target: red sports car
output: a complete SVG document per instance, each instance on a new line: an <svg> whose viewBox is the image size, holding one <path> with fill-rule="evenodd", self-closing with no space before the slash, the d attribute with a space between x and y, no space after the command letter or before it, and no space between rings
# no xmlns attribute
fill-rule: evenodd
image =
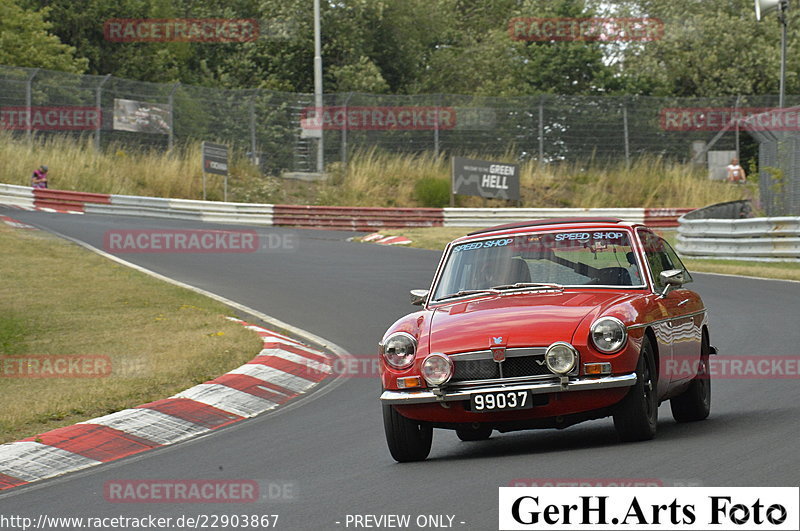
<svg viewBox="0 0 800 531"><path fill-rule="evenodd" d="M573 218L516 223L473 232L447 245L430 289L412 291L412 302L424 308L393 323L379 344L384 392L381 396L386 437L392 456L399 462L424 460L430 452L433 428L454 429L462 441L488 440L492 433L535 428L563 428L582 421L610 416L622 441L646 440L655 437L659 403L669 399L673 416L678 423L706 419L710 410L709 355L716 353L709 341L707 310L698 294L683 287L693 279L669 244L645 226L616 219Z"/></svg>

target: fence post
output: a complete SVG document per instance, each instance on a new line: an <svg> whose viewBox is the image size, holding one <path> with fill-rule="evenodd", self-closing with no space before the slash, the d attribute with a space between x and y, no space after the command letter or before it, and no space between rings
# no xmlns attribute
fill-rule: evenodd
<svg viewBox="0 0 800 531"><path fill-rule="evenodd" d="M180 85L180 82L178 82L173 85L172 89L169 94L168 99L168 103L170 110L170 124L168 140L168 150L172 151L174 144L174 130L175 126L174 113L174 95L176 91Z"/></svg>
<svg viewBox="0 0 800 531"><path fill-rule="evenodd" d="M434 154L437 159L439 155L439 109L441 105L441 94L437 94L436 99L436 112L435 114L436 118L434 128Z"/></svg>
<svg viewBox="0 0 800 531"><path fill-rule="evenodd" d="M343 117L344 115L341 134L341 160L343 171L346 175L347 172L348 158L347 146L348 126L347 112L349 101L354 93L349 91L343 105Z"/></svg>
<svg viewBox="0 0 800 531"><path fill-rule="evenodd" d="M28 77L26 83L26 110L27 114L26 135L29 142L32 137L32 81L41 68L35 68Z"/></svg>
<svg viewBox="0 0 800 531"><path fill-rule="evenodd" d="M737 118L735 118L736 123L735 140L735 148L737 160L740 156L740 129L739 124L740 120ZM737 94L737 97L735 103L735 111L734 115L735 117L739 116L739 109L740 105L741 95Z"/></svg>
<svg viewBox="0 0 800 531"><path fill-rule="evenodd" d="M624 137L624 144L625 154L626 168L629 169L630 167L630 158L629 135L628 115L627 108L627 103L623 98L623 115Z"/></svg>
<svg viewBox="0 0 800 531"><path fill-rule="evenodd" d="M98 121L95 133L95 148L99 151L101 147L101 131L103 124L102 101L102 88L107 81L111 78L111 74L107 74L100 82L96 88L95 108L98 110Z"/></svg>
<svg viewBox="0 0 800 531"><path fill-rule="evenodd" d="M544 160L544 108L543 110L544 95L540 96L538 112L538 132L539 154L539 165L543 164Z"/></svg>
<svg viewBox="0 0 800 531"><path fill-rule="evenodd" d="M258 89L256 89L251 96L249 108L250 120L250 129L251 151L251 162L260 168L260 158L257 154L256 124L255 100L258 93Z"/></svg>

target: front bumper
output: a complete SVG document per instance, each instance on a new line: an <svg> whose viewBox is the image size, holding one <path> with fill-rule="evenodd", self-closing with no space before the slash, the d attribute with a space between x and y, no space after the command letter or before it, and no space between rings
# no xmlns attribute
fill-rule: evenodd
<svg viewBox="0 0 800 531"><path fill-rule="evenodd" d="M541 394L563 392L598 390L633 386L637 379L636 372L624 375L593 378L576 378L563 381L549 379L544 381L508 384L494 384L477 387L449 389L442 389L419 391L407 391L385 390L380 397L381 403L396 405L402 405L469 400L472 395L489 392L514 391L529 391L533 394Z"/></svg>

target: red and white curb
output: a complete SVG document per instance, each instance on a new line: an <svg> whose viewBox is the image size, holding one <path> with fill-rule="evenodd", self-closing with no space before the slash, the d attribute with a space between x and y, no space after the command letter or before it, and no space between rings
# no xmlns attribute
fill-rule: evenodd
<svg viewBox="0 0 800 531"><path fill-rule="evenodd" d="M271 410L314 388L332 373L333 357L286 336L240 320L230 318L259 334L263 341L263 349L255 358L239 368L212 380L195 386L168 398L54 430L23 440L0 445L0 491L90 467L184 440Z"/></svg>
<svg viewBox="0 0 800 531"><path fill-rule="evenodd" d="M20 210L31 211L40 211L54 213L80 214L84 214L85 212L76 208L66 207L56 208L37 206L25 206L14 204L3 204L3 206Z"/></svg>
<svg viewBox="0 0 800 531"><path fill-rule="evenodd" d="M31 229L36 230L36 228L28 224L22 222L13 218L6 216L0 215L0 221L12 227L20 229Z"/></svg>
<svg viewBox="0 0 800 531"><path fill-rule="evenodd" d="M379 233L373 233L359 238L355 238L355 240L363 242L375 243L383 245L407 245L413 242L410 239L402 236L385 236Z"/></svg>

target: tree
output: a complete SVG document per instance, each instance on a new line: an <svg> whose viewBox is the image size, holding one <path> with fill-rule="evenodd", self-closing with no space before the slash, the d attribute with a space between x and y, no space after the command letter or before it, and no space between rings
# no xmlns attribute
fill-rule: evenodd
<svg viewBox="0 0 800 531"><path fill-rule="evenodd" d="M539 41L514 40L509 32L509 23L516 18L581 18L594 16L594 12L580 0L500 0L491 4L476 0L440 0L449 10L447 18L451 22L441 43L437 45L424 72L420 76L419 92L456 92L468 94L503 96L547 93L562 94L589 94L605 91L604 81L609 79L601 45L593 42Z"/></svg>
<svg viewBox="0 0 800 531"><path fill-rule="evenodd" d="M86 59L76 57L75 48L62 43L57 36L50 33L50 24L44 20L48 10L37 11L24 9L17 4L15 0L3 0L0 4L0 64L14 66L44 68L76 73L84 72L87 66Z"/></svg>
<svg viewBox="0 0 800 531"><path fill-rule="evenodd" d="M664 24L663 37L657 41L630 45L625 49L618 67L627 92L660 96L690 96L707 97L742 94L760 94L777 93L778 85L780 28L775 16L769 16L758 23L755 18L752 0L732 0L711 2L695 0L680 2L669 0L628 0L616 4L616 14L632 14L660 18ZM797 24L790 24L787 78L787 94L800 91Z"/></svg>

